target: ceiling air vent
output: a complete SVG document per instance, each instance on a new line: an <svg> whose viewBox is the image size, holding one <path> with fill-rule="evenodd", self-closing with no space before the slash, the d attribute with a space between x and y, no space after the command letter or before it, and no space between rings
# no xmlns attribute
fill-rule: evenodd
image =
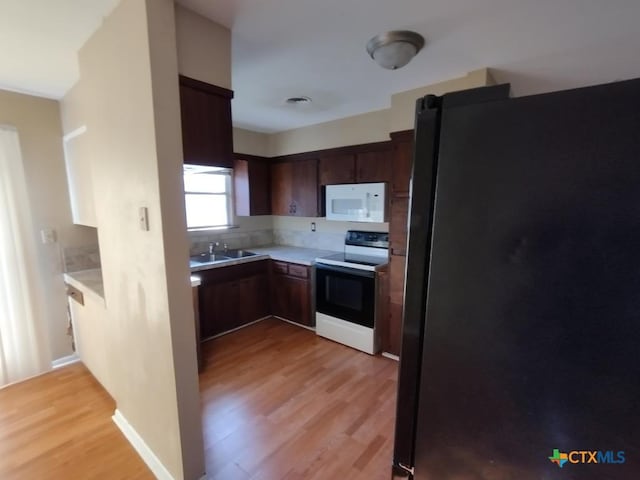
<svg viewBox="0 0 640 480"><path fill-rule="evenodd" d="M299 105L311 103L311 98L306 96L299 96L297 97L291 97L285 100L287 104L295 105Z"/></svg>

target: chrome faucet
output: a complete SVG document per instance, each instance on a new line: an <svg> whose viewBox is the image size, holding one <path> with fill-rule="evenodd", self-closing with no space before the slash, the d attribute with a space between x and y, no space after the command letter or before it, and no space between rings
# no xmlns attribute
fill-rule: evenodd
<svg viewBox="0 0 640 480"><path fill-rule="evenodd" d="M224 253L227 253L228 251L228 244L226 243L223 244Z"/></svg>
<svg viewBox="0 0 640 480"><path fill-rule="evenodd" d="M220 246L219 242L210 242L209 245L209 254L212 255L215 253L215 249ZM226 247L226 244L225 245Z"/></svg>

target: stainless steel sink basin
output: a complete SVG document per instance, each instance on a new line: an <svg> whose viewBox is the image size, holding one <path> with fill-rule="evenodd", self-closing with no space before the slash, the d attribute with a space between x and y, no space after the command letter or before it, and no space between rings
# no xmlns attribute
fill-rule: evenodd
<svg viewBox="0 0 640 480"><path fill-rule="evenodd" d="M212 254L204 253L205 254L194 255L190 257L190 262L198 264L202 264L216 262L221 261L230 260L232 257L216 253Z"/></svg>
<svg viewBox="0 0 640 480"><path fill-rule="evenodd" d="M233 249L235 250L228 250L223 254L226 256L233 259L248 257L256 255L257 254L244 250L237 250Z"/></svg>

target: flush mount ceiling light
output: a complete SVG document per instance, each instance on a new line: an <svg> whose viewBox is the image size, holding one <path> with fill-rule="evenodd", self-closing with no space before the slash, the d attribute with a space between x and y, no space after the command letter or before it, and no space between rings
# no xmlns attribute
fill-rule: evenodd
<svg viewBox="0 0 640 480"><path fill-rule="evenodd" d="M425 43L424 39L420 34L410 31L390 31L375 36L368 41L366 47L368 53L378 64L384 68L394 70L402 67L408 63L423 47Z"/></svg>

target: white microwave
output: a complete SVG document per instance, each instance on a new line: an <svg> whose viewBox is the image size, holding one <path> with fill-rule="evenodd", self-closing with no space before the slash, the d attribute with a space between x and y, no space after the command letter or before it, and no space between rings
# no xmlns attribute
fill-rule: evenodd
<svg viewBox="0 0 640 480"><path fill-rule="evenodd" d="M385 195L386 183L363 183L359 184L350 184L326 185L326 216L327 220L351 221L360 222L378 222L380 223L385 221Z"/></svg>

